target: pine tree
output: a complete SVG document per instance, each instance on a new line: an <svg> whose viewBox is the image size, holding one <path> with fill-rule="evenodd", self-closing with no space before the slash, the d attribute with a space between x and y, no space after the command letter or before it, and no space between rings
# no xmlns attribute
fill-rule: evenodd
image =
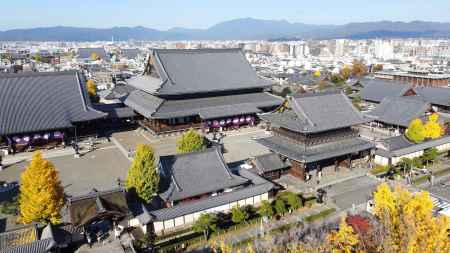
<svg viewBox="0 0 450 253"><path fill-rule="evenodd" d="M276 199L275 202L275 209L277 214L280 215L284 215L286 212L287 211L285 201L282 199Z"/></svg>
<svg viewBox="0 0 450 253"><path fill-rule="evenodd" d="M425 128L422 121L419 119L416 119L412 120L407 130L406 131L406 137L411 141L415 143L418 143L423 142L426 136L426 133Z"/></svg>
<svg viewBox="0 0 450 253"><path fill-rule="evenodd" d="M232 220L235 224L239 224L246 221L249 217L249 215L244 208L239 207L239 205L237 205L233 207L231 211L232 216Z"/></svg>
<svg viewBox="0 0 450 253"><path fill-rule="evenodd" d="M260 208L259 206L258 213L262 216L264 216L270 218L272 215L273 217L274 211L272 206L267 200L263 200L261 203Z"/></svg>
<svg viewBox="0 0 450 253"><path fill-rule="evenodd" d="M177 142L177 153L186 153L200 151L204 149L205 148L205 144L204 137L192 129L190 129L185 133L183 134Z"/></svg>
<svg viewBox="0 0 450 253"><path fill-rule="evenodd" d="M204 213L199 216L199 218L194 222L193 227L194 231L201 232L205 233L204 234L205 240L207 240L209 236L210 231L216 231L217 219L216 215L209 213Z"/></svg>
<svg viewBox="0 0 450 253"><path fill-rule="evenodd" d="M43 159L41 152L36 152L27 168L21 173L21 179L19 201L20 214L19 221L25 224L36 222L46 224L50 223L55 224L59 223L61 218L60 211L64 204L64 190L58 177L58 173L52 163Z"/></svg>
<svg viewBox="0 0 450 253"><path fill-rule="evenodd" d="M287 195L286 199L288 204L291 211L295 210L301 207L302 204L300 199L298 195L292 192L289 192Z"/></svg>
<svg viewBox="0 0 450 253"><path fill-rule="evenodd" d="M158 192L159 186L159 180L160 182L159 174L155 165L155 158L153 149L149 145L139 144L136 149L136 154L132 164L128 171L128 173L125 184L127 191L134 191L137 195L139 197L146 202L150 202L154 196Z"/></svg>

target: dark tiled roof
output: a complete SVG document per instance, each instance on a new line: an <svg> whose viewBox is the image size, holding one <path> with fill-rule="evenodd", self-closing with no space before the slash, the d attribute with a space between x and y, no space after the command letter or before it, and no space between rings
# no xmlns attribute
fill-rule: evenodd
<svg viewBox="0 0 450 253"><path fill-rule="evenodd" d="M74 197L70 198L67 204L68 216L67 221L75 226L81 226L90 222L99 216L109 213L114 216L125 216L129 214L129 211L125 193L122 189L116 189L116 190L97 192L93 192L84 196Z"/></svg>
<svg viewBox="0 0 450 253"><path fill-rule="evenodd" d="M243 178L232 173L226 164L219 150L215 148L211 148L204 151L160 157L161 171L161 192L159 195L164 201L176 201L200 195L238 186L247 182L247 179Z"/></svg>
<svg viewBox="0 0 450 253"><path fill-rule="evenodd" d="M107 61L111 60L110 59L106 52L104 48L79 48L78 51L78 58L85 59L90 59L92 54L94 53L101 59Z"/></svg>
<svg viewBox="0 0 450 253"><path fill-rule="evenodd" d="M103 98L109 100L120 99L126 96L131 92L135 90L135 88L128 85L117 85L109 91L109 94L108 94Z"/></svg>
<svg viewBox="0 0 450 253"><path fill-rule="evenodd" d="M0 234L0 252L2 252L7 249L12 248L19 247L25 245L30 244L38 240L38 233L37 226L33 225L26 225L26 226L9 231Z"/></svg>
<svg viewBox="0 0 450 253"><path fill-rule="evenodd" d="M6 250L1 251L1 253L46 253L51 252L51 251L55 246L55 242L50 238L48 239L38 240L30 243L13 247L5 249Z"/></svg>
<svg viewBox="0 0 450 253"><path fill-rule="evenodd" d="M288 168L291 165L287 162L283 162L280 158L279 155L274 153L269 153L271 154L267 154L255 157L255 164L256 168L259 173L264 173L277 170L282 169Z"/></svg>
<svg viewBox="0 0 450 253"><path fill-rule="evenodd" d="M260 116L261 118L272 123L273 125L286 128L296 132L309 133L319 132L348 127L360 124L367 122L367 119L357 110L343 93L337 92L326 92L322 93L307 93L288 98L290 108L281 113L277 112Z"/></svg>
<svg viewBox="0 0 450 253"><path fill-rule="evenodd" d="M236 189L230 192L187 203L182 203L170 208L166 208L150 211L150 208L143 208L143 212L137 217L142 224L147 224L152 221L162 221L176 218L185 215L207 210L216 207L266 193L273 189L274 185L270 182L246 169L240 169L238 173L243 177L251 181L251 184L241 189Z"/></svg>
<svg viewBox="0 0 450 253"><path fill-rule="evenodd" d="M131 92L130 93L130 94L123 99L123 103L137 112L147 118L151 118L152 116L161 105L164 101L164 100L145 92L140 90L135 90Z"/></svg>
<svg viewBox="0 0 450 253"><path fill-rule="evenodd" d="M33 73L11 74L0 74L0 135L18 134L32 132L67 128L72 127L72 123L92 120L104 117L105 115L93 109L91 105L85 88L85 84L77 72L56 72L52 73Z"/></svg>
<svg viewBox="0 0 450 253"><path fill-rule="evenodd" d="M446 143L450 143L450 136L447 135L441 138L433 140L428 140L418 144L411 142L404 136L400 135L383 140L382 144L378 148L375 154L385 157L397 157L419 151L438 146Z"/></svg>
<svg viewBox="0 0 450 253"><path fill-rule="evenodd" d="M127 118L131 118L136 116L136 115L132 109L122 105L124 104L97 104L93 107L97 110L107 114L107 118L114 119Z"/></svg>
<svg viewBox="0 0 450 253"><path fill-rule="evenodd" d="M446 106L450 106L450 88L432 87L415 87L414 89L418 95L424 99L424 100L429 102L435 105Z"/></svg>
<svg viewBox="0 0 450 253"><path fill-rule="evenodd" d="M158 91L159 94L171 95L180 94L189 94L203 92L230 90L238 90L252 88L262 88L272 86L271 82L258 76L255 71L248 62L240 49L210 49L186 50L154 49L153 54L156 59L156 68L162 78L162 84Z"/></svg>
<svg viewBox="0 0 450 253"><path fill-rule="evenodd" d="M154 118L171 118L175 117L199 115L204 119L207 119L223 117L256 113L260 112L260 109L263 108L282 105L283 99L270 94L261 92L259 93L254 93L234 95L209 97L205 98L186 99L180 100L168 100L163 103L153 115Z"/></svg>
<svg viewBox="0 0 450 253"><path fill-rule="evenodd" d="M394 96L395 97L403 96L408 90L413 87L409 85L396 82L377 79L374 79L367 82L368 83L363 83L364 86L360 93L361 99L368 101L376 102L380 102L386 97Z"/></svg>
<svg viewBox="0 0 450 253"><path fill-rule="evenodd" d="M123 57L127 59L136 59L140 53L140 50L136 48L132 48L128 49L122 49L121 52L122 57Z"/></svg>
<svg viewBox="0 0 450 253"><path fill-rule="evenodd" d="M381 102L375 109L367 113L366 115L375 120L384 123L398 126L407 127L412 120L416 118L422 117L429 110L431 105L429 103L422 101L418 99L413 99L409 97L385 97Z"/></svg>
<svg viewBox="0 0 450 253"><path fill-rule="evenodd" d="M297 161L303 162L313 162L340 156L374 148L374 144L371 143L360 138L353 138L314 146L306 147L305 146L291 141L286 138L274 136L266 138L256 139L257 142L265 146L272 151Z"/></svg>

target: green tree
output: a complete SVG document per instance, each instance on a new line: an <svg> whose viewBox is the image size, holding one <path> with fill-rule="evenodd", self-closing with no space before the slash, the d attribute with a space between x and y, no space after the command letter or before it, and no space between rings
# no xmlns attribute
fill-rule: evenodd
<svg viewBox="0 0 450 253"><path fill-rule="evenodd" d="M243 222L246 222L249 217L249 215L245 208L241 208L238 204L231 209L232 219L232 220L235 224L239 224Z"/></svg>
<svg viewBox="0 0 450 253"><path fill-rule="evenodd" d="M208 213L204 213L199 216L199 218L194 222L193 227L194 231L199 232L203 232L206 241L207 240L208 240L210 232L212 231L216 231L217 225L217 216L214 214Z"/></svg>
<svg viewBox="0 0 450 253"><path fill-rule="evenodd" d="M262 201L260 206L258 210L258 213L262 216L269 217L273 216L274 212L273 208L269 201L265 200L263 201Z"/></svg>
<svg viewBox="0 0 450 253"><path fill-rule="evenodd" d="M425 130L425 128L422 121L419 119L416 119L412 120L407 130L406 129L406 134L405 134L408 139L409 140L415 143L420 143L424 141L426 135Z"/></svg>
<svg viewBox="0 0 450 253"><path fill-rule="evenodd" d="M275 200L275 210L278 215L283 215L285 214L287 210L286 205L284 200L280 198L279 198Z"/></svg>
<svg viewBox="0 0 450 253"><path fill-rule="evenodd" d="M423 161L421 157L416 157L412 159L412 165L416 168L421 168L423 165Z"/></svg>
<svg viewBox="0 0 450 253"><path fill-rule="evenodd" d="M412 159L404 157L403 159L402 157L398 165L398 166L402 167L404 170L404 172L406 172L412 169L413 163Z"/></svg>
<svg viewBox="0 0 450 253"><path fill-rule="evenodd" d="M25 224L35 222L47 224L49 223L56 224L60 222L61 218L60 211L64 204L64 190L58 177L58 173L53 164L43 158L41 152L36 152L27 168L22 173L20 177L21 179L19 199L19 211L20 209L19 221Z"/></svg>
<svg viewBox="0 0 450 253"><path fill-rule="evenodd" d="M205 148L205 144L204 137L192 129L190 129L180 137L177 142L177 153L186 153L200 151L204 149Z"/></svg>
<svg viewBox="0 0 450 253"><path fill-rule="evenodd" d="M41 62L42 60L42 58L40 54L36 54L31 58L38 62Z"/></svg>
<svg viewBox="0 0 450 253"><path fill-rule="evenodd" d="M300 208L302 204L301 200L298 195L292 192L289 192L286 197L286 200L289 206L290 211L296 210L296 209Z"/></svg>
<svg viewBox="0 0 450 253"><path fill-rule="evenodd" d="M154 196L158 192L160 177L155 165L155 158L153 149L149 145L139 144L136 149L136 154L131 166L128 171L128 173L125 184L127 190L131 191L136 193L138 197L147 202L150 202Z"/></svg>
<svg viewBox="0 0 450 253"><path fill-rule="evenodd" d="M438 157L439 153L439 152L434 146L433 148L429 148L424 150L424 154L422 156L422 160L426 162L434 162L434 160Z"/></svg>

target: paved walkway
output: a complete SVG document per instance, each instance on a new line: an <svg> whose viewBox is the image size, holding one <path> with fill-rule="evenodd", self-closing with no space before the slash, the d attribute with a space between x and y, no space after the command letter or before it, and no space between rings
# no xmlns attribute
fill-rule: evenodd
<svg viewBox="0 0 450 253"><path fill-rule="evenodd" d="M369 170L368 168L354 168L353 170L345 169L340 169L340 171L336 172L334 170L330 169L323 170L323 175L321 179L318 184L315 174L310 180L306 182L299 179L289 174L283 176L279 179L275 181L282 185L291 191L305 193L315 193L317 189L327 187L331 185L337 184L352 179L359 178L368 174Z"/></svg>
<svg viewBox="0 0 450 253"><path fill-rule="evenodd" d="M73 147L68 146L64 148L60 147L54 149L46 150L40 150L44 158L48 159L53 158L61 157L75 154ZM12 155L9 155L3 158L3 165L7 165L6 166L22 162L31 160L32 156L33 156L33 152L23 152ZM105 140L96 140L96 150L102 150L114 148L114 146L110 143ZM86 143L79 143L80 149L80 154L83 155L89 153L88 144Z"/></svg>

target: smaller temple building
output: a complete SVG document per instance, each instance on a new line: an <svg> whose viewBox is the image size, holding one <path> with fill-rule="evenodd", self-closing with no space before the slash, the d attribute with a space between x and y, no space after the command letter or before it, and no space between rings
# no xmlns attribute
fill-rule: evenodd
<svg viewBox="0 0 450 253"><path fill-rule="evenodd" d="M289 173L303 180L307 179L312 171L320 171L324 169L333 169L337 171L340 167L353 168L356 164L368 161L374 145L368 141L359 137L359 131L353 127L364 123L368 121L352 104L344 94L339 92L326 92L322 93L306 93L289 97L283 107L279 108L276 112L260 115L263 120L267 122L273 136L255 140L280 156L282 160L288 160L291 165Z"/></svg>
<svg viewBox="0 0 450 253"><path fill-rule="evenodd" d="M199 217L203 213L228 213L236 204L242 207L247 205L258 206L261 201L268 200L270 192L274 189L274 184L268 181L247 169L239 168L230 169L224 160L221 151L216 148L210 148L203 151L176 155L164 156L160 157L160 164L159 168L161 181L160 192L149 204L143 204L133 208L136 219L129 221L134 226L140 226L145 233L152 231L158 235L168 233L191 226Z"/></svg>

